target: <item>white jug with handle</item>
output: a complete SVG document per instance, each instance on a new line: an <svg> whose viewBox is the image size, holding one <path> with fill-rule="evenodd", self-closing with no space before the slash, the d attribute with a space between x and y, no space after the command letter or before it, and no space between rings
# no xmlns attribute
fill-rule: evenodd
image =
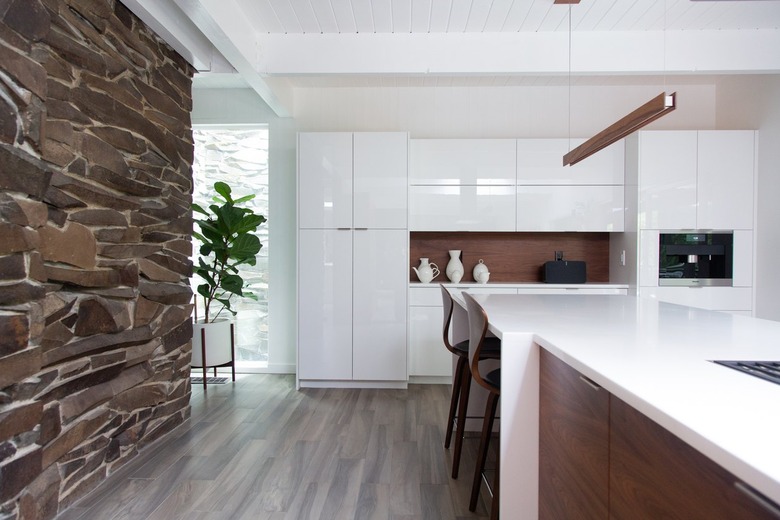
<svg viewBox="0 0 780 520"><path fill-rule="evenodd" d="M435 263L429 263L429 258L420 258L420 263L418 267L412 267L421 283L427 283L431 282L434 278L440 274L440 271Z"/></svg>

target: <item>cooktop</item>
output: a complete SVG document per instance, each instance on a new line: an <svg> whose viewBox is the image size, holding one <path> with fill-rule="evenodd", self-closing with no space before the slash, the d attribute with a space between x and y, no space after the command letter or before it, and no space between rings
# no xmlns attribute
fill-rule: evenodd
<svg viewBox="0 0 780 520"><path fill-rule="evenodd" d="M780 362L776 361L734 361L714 360L715 363L735 369L740 371L780 385Z"/></svg>

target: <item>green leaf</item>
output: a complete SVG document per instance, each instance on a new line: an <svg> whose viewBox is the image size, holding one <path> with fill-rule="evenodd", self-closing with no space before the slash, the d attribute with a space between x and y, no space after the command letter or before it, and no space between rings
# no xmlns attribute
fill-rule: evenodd
<svg viewBox="0 0 780 520"><path fill-rule="evenodd" d="M209 298L210 294L209 295L210 286L207 284L202 284L197 287L198 294L199 294L205 298Z"/></svg>
<svg viewBox="0 0 780 520"><path fill-rule="evenodd" d="M195 203L191 203L191 208L192 210L205 215L209 215L210 214L206 211L199 205Z"/></svg>
<svg viewBox="0 0 780 520"><path fill-rule="evenodd" d="M228 202L232 202L231 192L232 192L230 186L223 182L219 181L214 184L214 188L216 192L223 196Z"/></svg>
<svg viewBox="0 0 780 520"><path fill-rule="evenodd" d="M234 240L229 249L230 256L238 260L239 263L245 263L249 258L253 258L261 250L261 244L259 238L254 235L249 234L247 235L240 235Z"/></svg>
<svg viewBox="0 0 780 520"><path fill-rule="evenodd" d="M220 287L226 291L239 295L242 295L242 290L244 282L240 275L233 274L223 276L221 280Z"/></svg>
<svg viewBox="0 0 780 520"><path fill-rule="evenodd" d="M253 199L257 196L255 194L251 194L239 198L234 200L233 199L233 204L239 204Z"/></svg>

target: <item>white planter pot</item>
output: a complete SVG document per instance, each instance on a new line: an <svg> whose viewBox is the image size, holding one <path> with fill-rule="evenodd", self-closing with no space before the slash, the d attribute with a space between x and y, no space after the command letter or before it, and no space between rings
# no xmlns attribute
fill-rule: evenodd
<svg viewBox="0 0 780 520"><path fill-rule="evenodd" d="M212 367L232 364L234 359L233 352L233 343L231 335L231 321L227 319L219 319L213 322L205 323L199 320L193 323L192 355L191 364L192 367ZM202 331L205 331L205 360L201 341L202 335Z"/></svg>

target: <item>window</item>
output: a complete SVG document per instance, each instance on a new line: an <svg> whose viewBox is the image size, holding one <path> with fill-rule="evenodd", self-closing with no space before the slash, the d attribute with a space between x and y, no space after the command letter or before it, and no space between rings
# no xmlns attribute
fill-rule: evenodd
<svg viewBox="0 0 780 520"><path fill-rule="evenodd" d="M214 181L223 181L231 186L235 198L254 193L256 197L247 203L253 205L254 211L264 215L269 220L260 227L258 235L263 245L254 266L244 265L240 270L240 274L248 284L248 289L257 296L257 300L236 298L234 307L238 312L234 319L236 324L236 363L238 368L260 368L268 365L268 227L271 221L268 211L268 126L219 127L195 126L193 133L195 154L193 168L194 187L193 192L193 201L202 205L210 205ZM201 282L196 276L192 280L193 289ZM195 254L199 247L197 240L192 241Z"/></svg>

